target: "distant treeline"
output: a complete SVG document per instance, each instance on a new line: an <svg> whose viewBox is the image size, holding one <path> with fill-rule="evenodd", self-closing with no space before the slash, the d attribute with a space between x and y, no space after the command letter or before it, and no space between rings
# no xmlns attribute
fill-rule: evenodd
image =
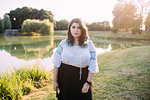
<svg viewBox="0 0 150 100"><path fill-rule="evenodd" d="M86 23L86 25L88 28L88 30L93 31L110 31L111 30L110 23L108 21L105 21L101 22L96 22L90 23ZM68 20L64 19L63 19L59 21L56 21L55 30L67 30L69 22Z"/></svg>

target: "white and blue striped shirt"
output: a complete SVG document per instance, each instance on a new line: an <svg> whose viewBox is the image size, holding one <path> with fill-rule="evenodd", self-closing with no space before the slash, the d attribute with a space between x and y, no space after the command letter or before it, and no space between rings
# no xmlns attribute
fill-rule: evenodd
<svg viewBox="0 0 150 100"><path fill-rule="evenodd" d="M80 68L84 67L85 66L89 66L88 69L90 71L93 73L99 72L97 60L96 54L96 50L94 45L92 41L91 40L87 40L87 45L83 47L81 46L72 46L68 45L67 40L62 40L59 44L56 50L56 51L53 56L53 63L55 67L60 67L62 61L63 62L64 62L71 65L76 66Z"/></svg>

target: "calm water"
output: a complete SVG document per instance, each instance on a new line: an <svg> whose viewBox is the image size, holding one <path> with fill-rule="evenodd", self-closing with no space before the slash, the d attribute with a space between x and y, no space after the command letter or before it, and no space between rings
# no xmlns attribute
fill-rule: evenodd
<svg viewBox="0 0 150 100"><path fill-rule="evenodd" d="M52 62L51 64L53 51L55 49L61 40L67 38L63 36L56 37L40 36L17 36L15 37L0 37L0 73L2 72L14 70L12 69L17 68L24 66L24 65L31 66L38 63L40 66L44 67L47 71L52 69L53 67ZM110 52L111 48L113 49L112 50L120 48L126 48L134 46L149 45L150 43L149 41L144 41L122 40L114 40L91 37L92 42L93 41L97 48L97 51L100 53L106 52L108 49ZM108 45L110 46L112 46L108 48Z"/></svg>

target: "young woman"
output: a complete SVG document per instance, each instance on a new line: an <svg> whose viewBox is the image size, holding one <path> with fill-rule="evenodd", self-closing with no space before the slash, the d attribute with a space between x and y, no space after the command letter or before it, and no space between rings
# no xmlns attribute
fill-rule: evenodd
<svg viewBox="0 0 150 100"><path fill-rule="evenodd" d="M94 73L99 72L97 61L95 46L91 40L88 40L88 34L87 29L85 23L79 18L75 18L77 19L73 19L70 23L68 29L67 39L61 41L57 48L56 52L54 53L53 60L54 65L53 82L53 89L58 93L57 96L58 100L92 100L92 78Z"/></svg>

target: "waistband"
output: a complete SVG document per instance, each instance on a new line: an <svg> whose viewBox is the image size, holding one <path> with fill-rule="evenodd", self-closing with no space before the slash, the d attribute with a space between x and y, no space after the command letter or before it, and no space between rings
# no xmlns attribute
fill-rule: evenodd
<svg viewBox="0 0 150 100"><path fill-rule="evenodd" d="M77 69L86 69L90 66L83 67L83 68L76 66L68 64L61 62L61 66L62 65L73 67Z"/></svg>

